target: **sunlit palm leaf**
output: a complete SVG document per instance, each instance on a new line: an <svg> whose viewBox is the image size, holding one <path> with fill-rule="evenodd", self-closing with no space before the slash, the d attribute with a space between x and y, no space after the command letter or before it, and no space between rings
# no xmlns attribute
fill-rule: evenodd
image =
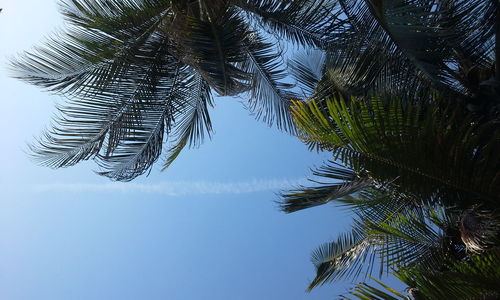
<svg viewBox="0 0 500 300"><path fill-rule="evenodd" d="M384 101L372 97L369 104L352 99L349 104L342 100L327 100L325 105L320 105L318 101L312 101L308 103L296 102L293 111L295 119L303 133L302 140L332 151L335 157L357 172L365 171L378 183L393 182L400 187L400 192L409 192L420 195L422 199L436 198L441 193L466 193L493 202L497 200L500 177L497 168L499 158L492 151L500 146L500 129L493 123L477 124L471 116L466 116L460 108L439 108L439 106L424 107L412 105L403 105L401 101L390 99Z"/></svg>

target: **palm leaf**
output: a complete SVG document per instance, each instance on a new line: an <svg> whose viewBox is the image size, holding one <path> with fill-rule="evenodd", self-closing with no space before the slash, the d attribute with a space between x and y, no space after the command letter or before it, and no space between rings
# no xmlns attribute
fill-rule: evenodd
<svg viewBox="0 0 500 300"><path fill-rule="evenodd" d="M241 18L233 11L230 10L225 13L212 20L205 20L192 17L186 17L175 30L180 32L175 33L180 36L178 43L179 50L183 56L181 60L190 65L201 74L203 78L215 91L221 95L236 95L249 88L243 81L248 80L248 75L236 66L245 60L245 54L241 47L245 38L249 33L246 26Z"/></svg>
<svg viewBox="0 0 500 300"><path fill-rule="evenodd" d="M447 218L444 209L438 214L436 209L428 208L430 212L420 211L426 215L415 215L409 207L401 206L394 210L386 210L386 206L372 206L372 214L361 214L355 222L353 229L348 233L341 234L336 241L325 244L312 253L312 258L317 271L316 277L309 286L309 290L321 284L342 279L354 279L361 275L370 276L377 270L380 278L385 270L397 270L401 268L415 266L421 269L443 269L444 260L449 257L461 258L465 257L465 246L456 238L449 236L450 230L457 227L457 220ZM439 222L429 216L439 216ZM385 200L390 202L390 198Z"/></svg>
<svg viewBox="0 0 500 300"><path fill-rule="evenodd" d="M350 232L339 235L336 242L326 243L316 249L312 255L312 261L316 268L316 276L308 286L308 290L312 290L316 286L343 278L354 278L364 272L371 273L376 257L376 252L372 250L377 247L382 241L374 239L357 230L353 230Z"/></svg>
<svg viewBox="0 0 500 300"><path fill-rule="evenodd" d="M406 300L410 299L406 297L392 288L375 279L372 279L379 285L384 289L382 289L366 283L360 283L355 286L349 293L351 296L355 296L355 298L352 298L344 296L343 295L342 299L349 300L359 299L360 300Z"/></svg>
<svg viewBox="0 0 500 300"><path fill-rule="evenodd" d="M434 300L449 298L460 300L466 300L495 299L500 296L500 291L498 284L500 277L500 251L496 248L481 255L472 255L468 261L447 261L448 269L445 271L439 271L426 269L412 268L402 269L395 274L402 281L418 289L425 299Z"/></svg>
<svg viewBox="0 0 500 300"><path fill-rule="evenodd" d="M294 59L289 60L288 65L291 74L297 82L303 93L305 98L309 98L316 97L321 98L316 92L319 86L325 70L325 56L323 51L310 51L296 55Z"/></svg>
<svg viewBox="0 0 500 300"><path fill-rule="evenodd" d="M129 67L135 64L147 69L151 53L143 60L145 48L159 47L165 40L165 36L157 31L167 10L156 9L156 14L142 16L141 23L133 27L117 22L121 27L110 28L106 26L99 27L100 23L107 16L102 12L98 15L97 8L101 2L91 2L74 0L64 8L63 12L74 23L67 30L48 40L43 47L35 48L32 52L24 54L11 64L16 71L15 76L30 83L43 87L55 92L72 95L81 93L85 96L94 93L99 94L99 90L129 71ZM86 10L90 4L94 5L93 14ZM74 20L79 16L79 21Z"/></svg>
<svg viewBox="0 0 500 300"><path fill-rule="evenodd" d="M68 102L60 107L60 115L55 118L53 128L49 129L32 149L37 160L51 167L66 167L87 159L95 159L101 169L99 173L117 180L129 180L146 172L161 153L163 140L170 138L173 142L166 165L170 164L186 145L196 146L211 129L207 108L211 103L211 88L223 95L232 95L249 91L250 99L249 106L258 117L293 132L293 124L289 113L290 85L280 82L285 76L280 66L280 52L251 29L239 10L227 3L206 1L187 3L183 1L113 1L67 0L60 7L69 25L67 29L47 41L44 45L22 55L12 64L18 78L68 97Z"/></svg>
<svg viewBox="0 0 500 300"><path fill-rule="evenodd" d="M357 193L375 184L370 179L365 176L361 176L347 169L338 166L332 162L322 167L317 170L313 171L313 175L328 179L329 180L334 180L334 182L321 182L314 180L310 180L317 186L309 187L300 187L281 194L281 209L288 213L312 207L322 205L337 200L341 201L341 199L349 195Z"/></svg>
<svg viewBox="0 0 500 300"><path fill-rule="evenodd" d="M351 95L362 96L368 93L388 93L406 99L417 101L427 101L432 95L432 87L456 98L470 98L479 88L477 77L464 75L465 69L485 70L491 68L494 48L492 43L494 36L492 31L496 10L494 1L382 1L364 1L342 0L338 8L346 17L348 26L329 46L327 68L338 74L333 80L335 84L345 87Z"/></svg>
<svg viewBox="0 0 500 300"><path fill-rule="evenodd" d="M302 0L284 1L269 0L249 1L234 1L234 5L238 6L242 11L246 12L250 19L257 23L257 27L265 28L279 39L284 37L295 44L303 46L308 46L312 45L319 48L326 48L331 34L334 30L333 21L338 16L332 13L337 3L329 0L313 1Z"/></svg>
<svg viewBox="0 0 500 300"><path fill-rule="evenodd" d="M439 193L464 193L493 202L497 200L500 176L496 167L499 158L490 151L498 147L500 130L493 123L477 124L473 117L465 115L460 108L442 108L435 106L423 108L417 105L405 105L394 99L389 99L385 102L377 98L372 98L369 104L351 99L349 104L342 100L327 100L324 106L313 100L308 103L296 102L292 110L296 121L302 132L302 139L306 142L332 151L335 158L356 172L364 170L378 183L393 182L400 187L400 192L410 192L424 199L439 199Z"/></svg>
<svg viewBox="0 0 500 300"><path fill-rule="evenodd" d="M207 108L213 104L208 84L203 80L199 74L195 74L192 83L188 88L189 105L184 106L181 115L175 123L176 127L176 131L171 135L174 140L173 144L169 149L169 153L162 168L165 169L172 164L172 163L186 145L190 147L197 147L206 134L210 137L212 130L211 122Z"/></svg>
<svg viewBox="0 0 500 300"><path fill-rule="evenodd" d="M277 127L291 133L294 133L294 124L290 112L291 100L297 97L291 91L293 85L283 82L286 76L285 70L281 68L282 62L282 54L271 44L256 36L253 39L248 45L246 51L247 55L247 59L241 68L251 75L251 81L247 84L250 86L248 107L255 115L257 119L262 119L269 125L276 123Z"/></svg>
<svg viewBox="0 0 500 300"><path fill-rule="evenodd" d="M161 49L156 49L149 70L141 70L141 66L137 66L135 70L121 76L122 80L107 84L106 89L101 89L89 98L73 99L60 109L62 115L56 119L56 126L48 132L38 145L32 148L36 157L42 164L53 167L63 167L72 165L82 160L98 155L98 164L105 170L100 173L117 180L130 180L147 171L161 153L164 133L170 131L179 109L188 101L182 93L189 88L186 68L173 60L165 62ZM144 76L138 81L132 80L140 75ZM178 68L183 68L183 72L175 72ZM98 93L103 94L97 98Z"/></svg>

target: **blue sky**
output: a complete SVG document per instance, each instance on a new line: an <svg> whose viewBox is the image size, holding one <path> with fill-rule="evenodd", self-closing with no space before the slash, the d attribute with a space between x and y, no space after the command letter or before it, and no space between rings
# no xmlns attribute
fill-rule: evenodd
<svg viewBox="0 0 500 300"><path fill-rule="evenodd" d="M4 10L0 15L0 87L2 91L0 175L0 299L16 300L75 299L97 300L156 299L331 299L348 288L349 283L326 286L305 294L307 283L315 275L309 256L313 249L348 228L349 219L346 213L330 205L288 215L279 211L275 202L279 191L305 181L311 167L320 165L329 156L310 152L298 140L254 120L235 98L217 98L212 117L216 134L199 148L184 152L167 171L159 172L160 164L154 167L149 177L141 177L129 183L114 183L93 173L96 167L91 162L65 169L54 170L36 166L26 154L27 146L49 123L56 102L62 100L38 89L8 77L7 58L40 42L61 24L55 1L19 0L1 4Z"/></svg>

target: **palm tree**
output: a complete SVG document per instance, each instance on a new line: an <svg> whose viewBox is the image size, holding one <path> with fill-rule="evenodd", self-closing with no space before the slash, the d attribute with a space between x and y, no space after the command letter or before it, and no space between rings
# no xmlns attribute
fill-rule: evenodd
<svg viewBox="0 0 500 300"><path fill-rule="evenodd" d="M499 149L500 75L500 3L494 0L479 1L461 0L457 1L435 0L414 1L388 0L372 1L340 0L334 12L344 16L335 23L342 28L324 52L319 51L296 59L289 65L305 94L315 99L307 103L296 103L292 110L302 139L313 149L332 151L334 160L313 173L324 179L311 187L302 187L283 194L282 209L290 212L334 201L354 205L357 213L361 213L361 222L372 217L393 216L396 223L408 219L407 212L419 216L436 205L457 211L460 218L455 223L454 243L485 259L491 248L498 245L498 215L500 164L495 149ZM317 264L317 275L310 288L331 280L361 272L360 261L370 261L379 250L379 257L390 261L395 253L386 252L388 236L382 242L356 226L353 232L342 235L336 242L327 244L315 252L313 259ZM403 295L391 292L387 293L363 283L356 287L353 295L365 299L405 299ZM421 268L422 257L414 247L407 244L409 251L403 254L403 260L389 267L417 267L414 273L430 274L432 268ZM411 234L411 224L391 229L391 223L384 225L389 236L417 241ZM424 290L427 299L443 299L446 294L408 284L413 287L414 299L421 299ZM467 256L459 255L449 264L473 264ZM476 289L476 299L486 299L491 295ZM458 299L466 299L468 294L464 291ZM416 227L425 230L425 222ZM374 211L372 205L382 205ZM488 288L495 290L494 283Z"/></svg>
<svg viewBox="0 0 500 300"><path fill-rule="evenodd" d="M353 278L362 273L370 273L377 258L382 262L378 271L408 268L445 270L443 263L451 259L458 262L468 259L467 253L483 253L498 245L500 219L495 212L498 208L500 171L495 149L500 149L500 129L494 122L479 122L480 118L464 111L461 105L445 106L443 101L425 105L408 103L392 97L380 98L374 97L360 101L355 98L343 99L312 100L307 103L296 101L292 109L300 137L313 149L332 151L334 160L313 173L322 179L314 179L315 186L301 187L283 194L282 209L288 213L334 201L352 208L358 216L352 231L341 235L336 241L324 245L312 254L317 273L309 288L345 277ZM358 289L371 289L371 286L360 285ZM436 207L440 207L442 212L436 212Z"/></svg>
<svg viewBox="0 0 500 300"><path fill-rule="evenodd" d="M438 0L378 0L374 1L338 0L340 5L335 7L333 13L340 13L343 17L336 21L337 26L343 26L334 37L334 42L328 44L326 54L313 56L309 55L297 58L291 65L297 78L306 91L313 92L319 98L343 95L362 97L373 95L390 94L400 99L426 103L435 101L437 93L441 98L464 103L470 111L498 120L500 97L500 26L500 4L495 0L460 0L456 1Z"/></svg>
<svg viewBox="0 0 500 300"><path fill-rule="evenodd" d="M286 75L281 67L282 53L277 39L285 38L294 45L321 48L327 42L334 3L326 0L318 1L292 0L288 1L206 0L197 1L175 0L67 0L62 3L61 11L69 25L63 32L53 35L44 45L24 54L12 63L16 77L68 98L67 103L59 107L60 115L55 117L54 124L32 148L36 158L44 165L56 168L70 166L87 159L93 158L103 170L101 174L116 180L130 180L148 171L161 154L164 140L168 139L171 143L164 167L168 166L186 145L197 147L206 135L210 136L212 128L207 108L212 105L213 92L222 95L237 95L245 92L249 97L248 107L256 117L290 132L294 131L289 112L289 101L293 96L291 85L282 80Z"/></svg>

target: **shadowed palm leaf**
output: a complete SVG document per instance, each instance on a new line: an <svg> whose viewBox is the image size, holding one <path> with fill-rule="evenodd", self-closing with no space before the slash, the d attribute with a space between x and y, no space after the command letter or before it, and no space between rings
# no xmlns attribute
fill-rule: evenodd
<svg viewBox="0 0 500 300"><path fill-rule="evenodd" d="M374 185L373 181L366 177L358 175L350 170L338 166L333 163L330 165L324 166L317 170L313 171L313 175L336 181L331 183L313 181L318 185L310 188L305 187L301 187L282 194L281 209L288 213L316 206L325 204L331 201L337 200L349 195L363 190Z"/></svg>
<svg viewBox="0 0 500 300"><path fill-rule="evenodd" d="M341 0L331 14L341 13L345 18L340 18L335 26L340 26L344 29L331 37L326 57L322 65L325 70L322 81L330 85L330 97L340 92L356 96L362 96L387 93L403 99L424 103L434 98L437 90L451 100L461 100L467 102L471 110L480 110L489 115L488 109L499 105L499 93L493 87L499 85L500 69L496 63L495 28L498 24L496 11L498 4L496 0L476 1L465 0L457 1L416 0L404 1L399 0L373 1ZM304 84L314 83L318 78L304 77L304 69L296 71L298 80ZM304 64L304 58L295 60L295 64Z"/></svg>
<svg viewBox="0 0 500 300"><path fill-rule="evenodd" d="M325 244L313 252L312 259L317 271L316 278L309 284L309 289L325 283L345 278L352 279L356 278L360 275L371 275L377 270L380 277L386 270L397 269L402 266L412 266L417 265L421 267L438 268L442 263L443 258L451 255L458 256L465 256L465 247L461 242L459 237L456 213L447 213L440 208L426 210L419 207L414 207L403 202L395 204L397 200L392 197L375 192L368 193L358 199L358 202L364 201L366 206L370 206L369 213L362 209L357 210L358 216L352 231L341 235L336 241Z"/></svg>
<svg viewBox="0 0 500 300"><path fill-rule="evenodd" d="M470 255L466 261L458 261L450 260L446 261L447 269L444 271L429 269L413 268L404 268L395 274L397 277L407 284L418 289L421 299L432 300L436 300L450 298L460 300L477 300L490 299L492 300L500 298L500 289L498 283L500 280L500 250L495 248L481 255Z"/></svg>

